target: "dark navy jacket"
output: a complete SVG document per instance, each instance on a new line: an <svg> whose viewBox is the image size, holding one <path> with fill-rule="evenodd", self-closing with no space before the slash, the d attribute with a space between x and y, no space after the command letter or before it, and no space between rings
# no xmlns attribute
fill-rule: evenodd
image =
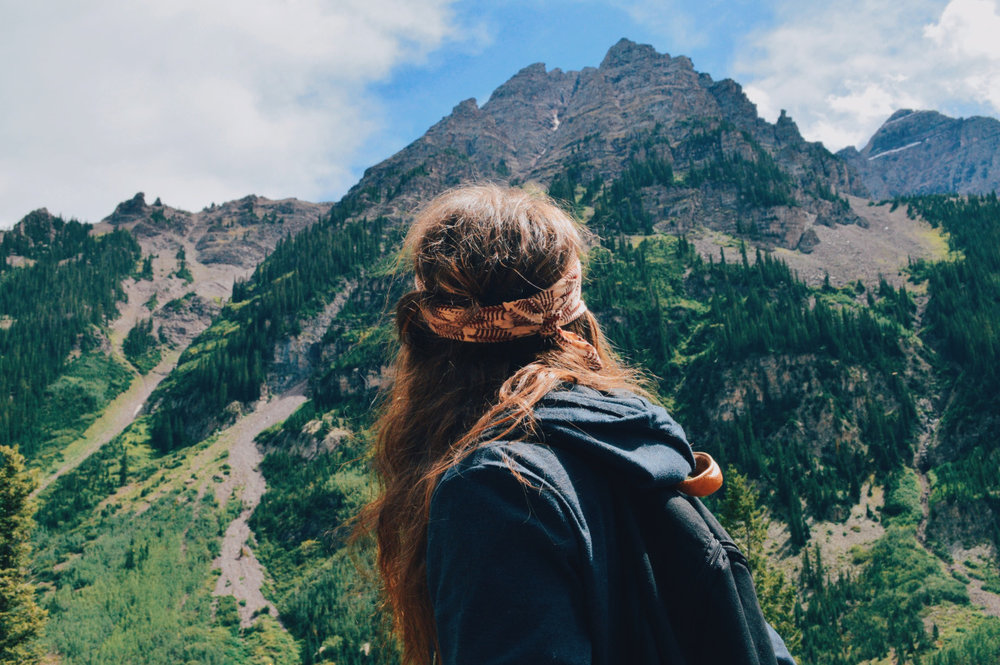
<svg viewBox="0 0 1000 665"><path fill-rule="evenodd" d="M551 393L534 409L539 428L535 441L497 441L481 447L444 475L433 494L428 530L427 571L443 665L518 665L550 663L564 665L613 665L621 662L622 641L628 639L628 628L620 618L626 614L620 534L616 529L613 490L622 485L642 490L670 487L685 479L693 467L692 451L680 426L661 408L627 392L609 396L587 388L575 387ZM779 663L793 663L779 636L768 626Z"/></svg>

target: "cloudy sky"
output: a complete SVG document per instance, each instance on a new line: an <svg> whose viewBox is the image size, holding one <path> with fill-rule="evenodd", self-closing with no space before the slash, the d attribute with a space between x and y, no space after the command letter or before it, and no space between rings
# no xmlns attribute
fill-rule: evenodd
<svg viewBox="0 0 1000 665"><path fill-rule="evenodd" d="M275 198L292 196L313 201L336 200L371 166L416 138L460 101L473 96L483 104L492 90L521 68L536 61L567 70L598 65L607 49L621 37L653 45L658 51L691 57L698 70L740 82L768 121L786 108L808 139L823 141L831 150L862 144L896 108L932 108L955 116L1000 115L1000 12L997 0L604 0L107 0L0 0L0 228L8 227L34 208L97 222L138 190L174 206L193 210L253 193Z"/></svg>

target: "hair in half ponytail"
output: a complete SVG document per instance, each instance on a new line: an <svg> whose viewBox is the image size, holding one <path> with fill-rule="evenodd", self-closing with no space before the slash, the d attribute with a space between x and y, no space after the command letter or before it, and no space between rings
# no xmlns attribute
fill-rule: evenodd
<svg viewBox="0 0 1000 665"><path fill-rule="evenodd" d="M590 311L562 327L595 347L602 367L598 370L548 337L532 336L492 344L457 341L435 335L420 312L432 306L489 306L528 297L555 284L586 250L580 226L548 198L491 184L455 188L435 198L420 212L407 237L405 251L421 289L406 293L396 306L396 325L400 343L393 383L386 396L376 428L373 463L380 486L378 496L361 511L356 535L374 533L385 601L392 615L394 631L401 643L403 665L430 665L438 648L427 586L425 557L428 519L432 492L442 474L490 436L495 439L517 430L531 430L533 406L559 384L582 384L599 390L628 389L642 393L640 376L617 361Z"/></svg>

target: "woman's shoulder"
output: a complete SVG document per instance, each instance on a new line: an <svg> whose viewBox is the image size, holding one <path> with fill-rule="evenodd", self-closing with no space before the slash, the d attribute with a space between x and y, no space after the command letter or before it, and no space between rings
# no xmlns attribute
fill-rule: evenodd
<svg viewBox="0 0 1000 665"><path fill-rule="evenodd" d="M465 481L480 482L491 478L512 480L516 482L533 481L553 489L565 488L573 484L577 464L562 451L532 440L499 440L482 444L445 472L440 481L452 483Z"/></svg>
<svg viewBox="0 0 1000 665"><path fill-rule="evenodd" d="M431 512L436 514L448 510L445 506L466 501L475 501L486 495L500 501L521 506L527 514L559 515L577 530L587 531L588 515L593 512L595 504L606 502L607 481L601 472L570 452L530 440L496 441L482 445L444 473L432 497Z"/></svg>

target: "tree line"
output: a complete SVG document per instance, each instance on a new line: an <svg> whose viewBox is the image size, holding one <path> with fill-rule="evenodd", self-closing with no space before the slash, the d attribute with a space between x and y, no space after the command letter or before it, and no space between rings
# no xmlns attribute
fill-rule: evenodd
<svg viewBox="0 0 1000 665"><path fill-rule="evenodd" d="M234 284L233 297L213 324L180 356L178 369L151 398L160 405L154 416L151 433L154 446L163 452L194 442L205 433L206 424L218 418L222 410L232 402L252 402L258 398L278 340L296 333L301 320L319 311L348 276L371 264L393 244L394 236L384 218L350 219L353 208L348 196L325 217L297 235L284 238L246 281Z"/></svg>
<svg viewBox="0 0 1000 665"><path fill-rule="evenodd" d="M118 230L96 237L89 233L90 227L56 217L30 215L23 234L14 232L3 235L4 251L25 252L35 263L14 268L0 262L7 269L0 277L0 397L0 445L17 445L29 459L39 447L39 434L34 424L44 399L45 387L57 377L74 350L85 352L99 344L99 327L117 315L117 303L125 297L121 281L134 271L140 255L139 245L130 233Z"/></svg>

